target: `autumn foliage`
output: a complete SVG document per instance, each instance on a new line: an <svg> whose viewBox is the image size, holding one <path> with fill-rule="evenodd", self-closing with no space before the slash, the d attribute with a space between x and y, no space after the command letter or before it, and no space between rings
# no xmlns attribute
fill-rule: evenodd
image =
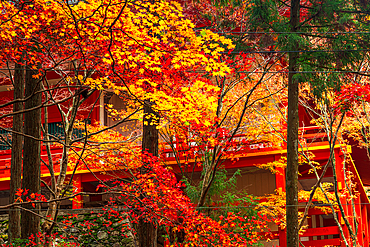
<svg viewBox="0 0 370 247"><path fill-rule="evenodd" d="M144 116L141 108L146 101L154 102L153 109L162 117L158 122L159 128L168 128L172 131L179 131L178 140L190 135L186 128L191 126L192 133L198 144L207 139L206 145L198 145L199 151L222 144L224 149L234 145L229 139L231 130L221 126L209 131L220 119L216 117L220 88L212 81L211 76L223 77L235 70L230 66L234 61L225 61L223 53L234 48L232 41L209 30L195 31L195 25L183 15L181 5L175 2L163 1L152 3L144 1L127 2L113 1L80 2L74 5L64 1L33 1L1 2L0 62L3 67L16 63L36 71L34 78L44 85L43 106L59 105L61 114L66 116L65 122L75 123L80 117L70 116L68 111L75 101L87 96L84 90L97 91L109 90L127 101L127 110L119 112L108 105L110 116L120 121L143 120ZM100 189L115 196L104 212L109 217L116 215L135 223L142 218L165 231L171 244L180 246L193 245L198 246L219 245L230 246L255 244L260 238L256 231L265 225L257 219L230 212L214 220L199 211L183 192L184 186L175 176L171 169L162 164L162 160L140 151L136 143L114 131L96 125L88 126L81 122L74 125L83 129L86 137L67 145L59 142L61 148L72 149L64 159L68 161L68 171L77 171L81 169L97 169L108 172L114 170L117 177L103 182ZM19 202L50 203L51 198L38 199L24 191L19 190ZM60 81L49 84L47 77L51 72L60 76ZM59 200L66 192L56 187L53 199ZM50 237L39 234L34 241L50 241ZM46 216L46 221L57 222L56 214ZM114 210L115 206L125 207L126 212L122 214ZM78 105L78 110L93 111L88 106ZM67 184L63 177L63 168L58 178L62 181L60 186ZM52 165L65 165L53 158ZM70 226L69 220L62 220L63 226ZM89 228L90 223L84 222L81 226ZM4 80L3 85L9 84L10 80ZM184 235L179 240L177 235ZM225 103L232 104L225 99Z"/></svg>
<svg viewBox="0 0 370 247"><path fill-rule="evenodd" d="M69 128L70 142L63 142L63 137L43 134L42 146L63 149L63 158L49 156L50 176L59 181L58 186L47 180L44 185L49 188L51 196L34 193L28 194L27 189L18 189L16 204L47 205L55 211L42 219L49 224L50 236L43 232L29 238L28 245L49 245L58 240L60 245L83 245L96 240L101 229L119 238L137 241L139 221L148 222L154 226L162 244L173 246L253 246L272 236L267 223L272 222L282 229L286 227L285 192L279 190L260 198L246 196L227 203L213 201L211 196L207 196L225 161L237 162L240 155L252 153L251 145L260 145L267 151L285 149L286 114L286 84L287 60L285 54L274 53L279 41L278 36L271 32L267 35L256 32L247 33L249 26L261 21L267 1L228 3L217 6L211 1L188 2L182 6L178 1L80 1L76 4L55 0L37 0L33 1L0 1L0 67L8 68L0 82L1 86L11 86L14 64L35 72L33 78L43 85L42 94L43 121L47 121L47 110L59 112L63 125ZM367 83L351 83L338 86L328 93L329 112L334 116L342 116L349 122L356 118L364 120L364 112L358 109L370 102L370 89ZM82 195L109 195L109 203L99 210L91 211L93 217L86 220L75 214L58 216L59 206L52 206L65 199L76 200ZM87 193L73 190L73 176L81 171L98 172L111 177L100 182L96 191ZM126 134L134 129L139 130L148 125L154 125L160 132L158 158L142 150L140 134ZM116 125L108 126L88 120L101 102L112 95L124 103L122 109L116 109L113 104L105 104L100 110ZM0 100L0 128L5 129L12 125L12 96ZM330 203L338 210L331 188L332 184L324 183L321 190L311 195L314 201L321 204ZM316 116L326 110L310 91L315 85L306 92L307 105L316 109L313 123L324 126L326 121ZM278 161L265 164L253 164L259 169L266 169L275 174L286 169L286 158ZM268 23L269 27L290 17L287 1L282 1L275 12L277 19ZM310 165L310 173L321 168L311 153L302 151L299 165ZM302 1L301 21L307 21L311 5L310 1ZM301 190L298 195L301 203L308 202L312 192ZM199 201L193 200L189 195L190 188L198 188ZM368 122L350 126L358 131L370 126ZM155 112L149 121L143 109L148 106ZM349 197L356 193L353 185L344 194ZM347 173L347 183L351 184L352 173ZM301 145L307 145L302 130ZM165 160L171 156L174 162L170 165ZM330 212L329 207L321 207L322 212ZM194 180L189 179L194 173L194 169L198 171ZM246 19L253 12L257 18Z"/></svg>

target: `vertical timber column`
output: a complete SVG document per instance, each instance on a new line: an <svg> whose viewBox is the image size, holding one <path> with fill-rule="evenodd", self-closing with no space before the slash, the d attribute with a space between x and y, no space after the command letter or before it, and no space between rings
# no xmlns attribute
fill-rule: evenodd
<svg viewBox="0 0 370 247"><path fill-rule="evenodd" d="M75 189L75 192L78 193L82 192L82 179L81 175L79 175L75 174L73 180L73 185ZM79 209L83 208L83 199L82 195L77 195L73 200L72 205L72 209Z"/></svg>
<svg viewBox="0 0 370 247"><path fill-rule="evenodd" d="M28 194L25 196L29 196L33 193L40 193L41 189L40 185L41 147L41 104L42 100L41 93L41 81L34 77L37 73L37 69L26 66L25 83L25 98L30 97L25 103L24 134L25 132L23 154L23 176L22 185L23 189L28 190ZM22 231L21 236L24 240L32 235L36 236L39 231L40 222L39 214L40 205L36 204L35 208L30 205L25 205L24 207L35 212L33 213L23 210L21 216L21 229ZM35 109L28 111L26 110L32 108Z"/></svg>
<svg viewBox="0 0 370 247"><path fill-rule="evenodd" d="M370 215L369 217L370 206L368 203L366 206L365 204L366 219L365 223L366 227L366 232L363 234L365 234L367 238L367 243L369 243L365 246L370 246Z"/></svg>
<svg viewBox="0 0 370 247"><path fill-rule="evenodd" d="M100 126L104 126L106 123L105 124L104 109L104 96L105 96L104 92L102 93L101 93L99 97L100 97L99 100L99 118Z"/></svg>
<svg viewBox="0 0 370 247"><path fill-rule="evenodd" d="M275 174L276 186L276 190L279 192L285 192L285 172L284 168L279 167L278 169L277 167L277 171ZM279 231L278 229L279 235L279 246L282 247L286 247L286 229L282 229L279 225ZM277 161L279 160L281 156L275 155L275 156L274 160Z"/></svg>
<svg viewBox="0 0 370 247"><path fill-rule="evenodd" d="M338 183L337 185L338 193L344 192L343 191L345 184L343 172L343 157L342 157L338 154L338 150L335 150L334 152L336 164L335 162L335 169L337 177L337 181ZM343 205L344 215L339 211L338 214L338 219L340 222L343 229L344 235L347 241L350 241L349 232L347 227L344 221L344 217L346 217L349 215L347 203L347 197L341 197L340 202ZM340 246L345 246L344 242L342 240L342 245Z"/></svg>
<svg viewBox="0 0 370 247"><path fill-rule="evenodd" d="M311 217L312 223L312 228L317 228L317 219L316 215L312 215ZM318 240L317 237L318 236L312 236L313 241L314 240Z"/></svg>
<svg viewBox="0 0 370 247"><path fill-rule="evenodd" d="M312 217L308 217L307 221L308 223L308 228L313 228L313 218L311 218L315 215L310 216ZM309 241L312 241L313 240L313 236L309 236Z"/></svg>
<svg viewBox="0 0 370 247"><path fill-rule="evenodd" d="M355 200L355 206L356 216L354 220L356 221L358 225L357 240L359 245L362 246L363 246L364 241L363 234L362 214L361 205L361 199L359 194Z"/></svg>
<svg viewBox="0 0 370 247"><path fill-rule="evenodd" d="M369 231L368 221L367 206L369 205L364 204L366 205L362 205L361 209L362 211L362 215L361 224L363 224L363 233L362 233L364 236L364 246L369 246L370 243L369 240L368 230Z"/></svg>
<svg viewBox="0 0 370 247"><path fill-rule="evenodd" d="M275 175L276 183L276 189L280 192L285 192L285 172L284 168L279 167L279 168L276 169L277 171ZM279 159L274 159L277 160Z"/></svg>

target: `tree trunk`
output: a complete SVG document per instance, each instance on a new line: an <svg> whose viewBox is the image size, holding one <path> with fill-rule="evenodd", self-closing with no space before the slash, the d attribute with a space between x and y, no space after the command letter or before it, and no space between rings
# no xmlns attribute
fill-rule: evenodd
<svg viewBox="0 0 370 247"><path fill-rule="evenodd" d="M65 138L64 142L62 160L60 164L60 170L58 178L56 183L52 182L52 190L56 193L49 198L53 199L59 199L63 197L65 192L64 188L67 176L68 160L68 155L70 150L70 146L72 142L73 127L76 119L78 108L80 104L79 96L73 97L73 102L71 107L69 110L70 119L66 118L64 120L64 134ZM52 246L52 232L56 222L58 214L58 210L60 206L60 202L53 202L48 205L47 215L49 215L49 221L44 221L41 227L46 237L47 243L45 246ZM54 172L52 164L50 164L50 173L53 174ZM45 110L45 122L47 122L47 110ZM53 175L51 179L55 179L54 175ZM47 136L45 140L48 140ZM50 147L47 148L50 150Z"/></svg>
<svg viewBox="0 0 370 247"><path fill-rule="evenodd" d="M25 135L33 136L31 137L24 136L23 163L23 176L22 187L29 190L27 196L29 196L33 193L40 193L40 167L41 161L40 154L41 150L40 145L41 145L40 141L35 139L41 139L41 108L39 108L25 113L24 130ZM25 110L40 106L42 101L41 95L40 91L38 94L34 93L41 90L41 82L32 76L36 74L30 67L26 67L25 90L25 97L32 97L25 102ZM22 211L21 219L22 227L22 238L25 239L29 237L33 234L35 237L39 230L40 220L38 216L32 213L26 211ZM39 213L40 204L37 204L35 208L30 205L24 207L38 213Z"/></svg>
<svg viewBox="0 0 370 247"><path fill-rule="evenodd" d="M298 105L299 81L294 77L295 73L298 69L297 60L298 62L298 53L292 51L289 55L289 66L288 89L288 117L287 150L286 188L286 204L287 240L287 247L299 247L298 222L298 129L299 125L298 110ZM299 21L299 0L291 0L290 15L290 22L291 32L297 32L296 28ZM298 43L291 45L295 50L298 50Z"/></svg>
<svg viewBox="0 0 370 247"><path fill-rule="evenodd" d="M13 116L12 137L11 162L10 194L10 203L14 202L16 198L15 194L17 190L21 188L22 159L22 155L23 135L14 133L15 132L21 133L23 130L23 114L18 114ZM15 239L21 237L20 213L19 209L12 208L9 214L9 238L11 242ZM24 89L24 73L23 66L19 64L15 64L14 81L14 100L23 99ZM23 110L23 102L13 104L13 112L15 112Z"/></svg>
<svg viewBox="0 0 370 247"><path fill-rule="evenodd" d="M287 157L286 180L286 211L287 233L287 247L299 247L298 223L298 132L299 122L298 107L299 81L294 77L295 73L298 69L297 61L298 59L298 53L292 51L289 55L289 65L288 88L288 117L287 140ZM299 0L291 0L291 9L290 20L291 32L296 32L296 28L299 21ZM291 45L292 50L298 50L298 43Z"/></svg>
<svg viewBox="0 0 370 247"><path fill-rule="evenodd" d="M159 116L152 108L153 103L149 101L145 101L144 108L143 131L142 150L143 154L145 152L152 154L154 156L158 156L158 143L159 133L157 128L159 120ZM138 230L139 247L153 247L157 246L156 228L153 222L145 222L144 219L139 219ZM141 173L143 174L147 172L147 168L142 168Z"/></svg>
<svg viewBox="0 0 370 247"><path fill-rule="evenodd" d="M143 136L142 145L142 151L150 153L154 156L158 156L158 144L159 132L157 128L159 120L159 116L152 108L153 103L148 101L145 101L144 110Z"/></svg>

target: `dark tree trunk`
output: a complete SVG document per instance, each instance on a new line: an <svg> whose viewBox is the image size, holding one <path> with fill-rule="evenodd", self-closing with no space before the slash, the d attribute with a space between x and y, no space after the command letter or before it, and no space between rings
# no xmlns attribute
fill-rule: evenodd
<svg viewBox="0 0 370 247"><path fill-rule="evenodd" d="M22 187L29 190L27 196L28 196L32 193L40 193L40 153L41 125L41 108L39 108L25 113L24 130L25 135L33 136L31 137L24 136L23 163L23 176ZM40 92L36 93L41 90L41 83L39 80L32 77L36 73L29 67L27 67L25 79L25 97L32 97L25 102L25 110L40 106L42 100ZM22 211L21 219L22 233L22 239L28 238L32 234L36 235L39 230L40 220L38 216L32 213L26 211ZM24 207L38 213L39 213L39 204L35 208L30 205Z"/></svg>
<svg viewBox="0 0 370 247"><path fill-rule="evenodd" d="M298 107L299 81L294 77L295 73L298 69L297 61L298 59L298 53L294 52L289 54L289 65L288 88L288 117L287 140L287 157L286 180L286 204L287 240L287 247L299 247L298 223L298 132L299 122ZM299 0L291 0L291 13L290 20L291 32L297 32L296 28L299 22ZM290 47L295 47L291 50L298 50L298 44L294 44Z"/></svg>
<svg viewBox="0 0 370 247"><path fill-rule="evenodd" d="M153 156L157 156L158 158L158 143L159 133L157 128L159 119L158 115L152 108L153 103L149 102L150 101L145 101L144 110L143 136L142 145L142 149L143 153L145 151L152 154Z"/></svg>
<svg viewBox="0 0 370 247"><path fill-rule="evenodd" d="M158 156L158 143L159 133L157 128L159 119L159 116L152 108L153 103L149 101L145 101L144 108L143 132L142 147L142 153L146 152L151 154L154 156ZM146 222L142 219L140 219L138 228L138 232L139 246L142 247L153 247L157 246L157 242L156 229L154 222ZM145 168L140 169L142 174L147 172L147 168L143 167Z"/></svg>
<svg viewBox="0 0 370 247"><path fill-rule="evenodd" d="M23 133L23 114L18 114L13 116L12 137L11 162L10 194L10 203L14 202L16 198L15 194L17 190L21 188L22 159L22 155L23 137L21 134L17 134L14 132ZM20 210L13 208L9 213L9 237L10 241L21 237ZM14 80L14 100L23 99L24 89L24 73L23 66L19 64L15 64ZM13 104L13 112L22 111L23 109L23 102Z"/></svg>

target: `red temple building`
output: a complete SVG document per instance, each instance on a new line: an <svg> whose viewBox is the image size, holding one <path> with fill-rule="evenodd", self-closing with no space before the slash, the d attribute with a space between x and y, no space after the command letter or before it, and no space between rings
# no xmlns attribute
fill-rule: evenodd
<svg viewBox="0 0 370 247"><path fill-rule="evenodd" d="M253 172L242 172L252 170L256 164L263 164L277 160L286 155L286 150L273 148L263 143L243 146L235 157L238 161L225 161L225 168L232 170L241 169L242 177L238 179L238 187L243 188L250 194L257 196L262 196L280 191L285 191L285 174L283 169L278 173L274 174L269 171L261 169L253 169ZM353 162L345 167L352 172L358 195L353 208L348 202L346 197L341 198L345 212L351 224L358 223L357 239L359 246L369 246L370 240L369 222L370 218L370 203L364 186L370 186L370 174L367 170L370 166L370 162L366 155L366 150L355 147L345 146L345 150L338 143L334 150L336 164L335 168L338 175L338 191L344 190L344 177L341 165L344 161L345 154L351 154ZM300 237L303 246L344 246L339 228L334 219L333 214L327 214L316 208L312 208L306 221L308 227ZM309 145L308 150L314 154L316 162L322 165L327 162L330 154L330 148L326 139L326 134L320 131L319 127L312 126L301 129L304 138ZM0 205L5 205L9 203L9 188L11 157L11 149L3 143L0 147ZM81 169L77 171L74 177L74 185L77 191L84 191L95 192L98 182L96 177L103 180L109 178L109 174L94 170L94 176L90 171ZM111 120L107 119L104 107L104 103L111 103L119 108L119 101L116 97L98 99L99 93L94 93L88 100L91 104L97 100L100 104L93 109L89 120L93 122L98 121L102 124L109 125ZM109 199L102 196L88 196L72 201L66 201L62 203L62 208L73 208L90 207L102 205ZM317 180L313 173L309 173L310 167L302 164L299 168L300 177L299 182L300 189L309 191ZM271 226L274 236L272 242L267 242L264 246L286 246L286 241L285 229L280 229L276 226ZM49 130L57 132L61 119L57 112L50 110L49 123ZM0 86L0 98L12 97L12 89L7 86ZM324 177L323 182L333 182L333 166L330 166ZM175 164L175 161L171 154L172 150L167 150L164 154L168 165ZM61 149L55 146L52 150L53 159L61 159ZM42 163L41 168L42 178L47 180L50 175L48 170ZM338 216L346 238L349 238L349 232L342 218ZM48 157L44 149L41 155L44 160ZM306 119L307 115L301 114L301 119Z"/></svg>

